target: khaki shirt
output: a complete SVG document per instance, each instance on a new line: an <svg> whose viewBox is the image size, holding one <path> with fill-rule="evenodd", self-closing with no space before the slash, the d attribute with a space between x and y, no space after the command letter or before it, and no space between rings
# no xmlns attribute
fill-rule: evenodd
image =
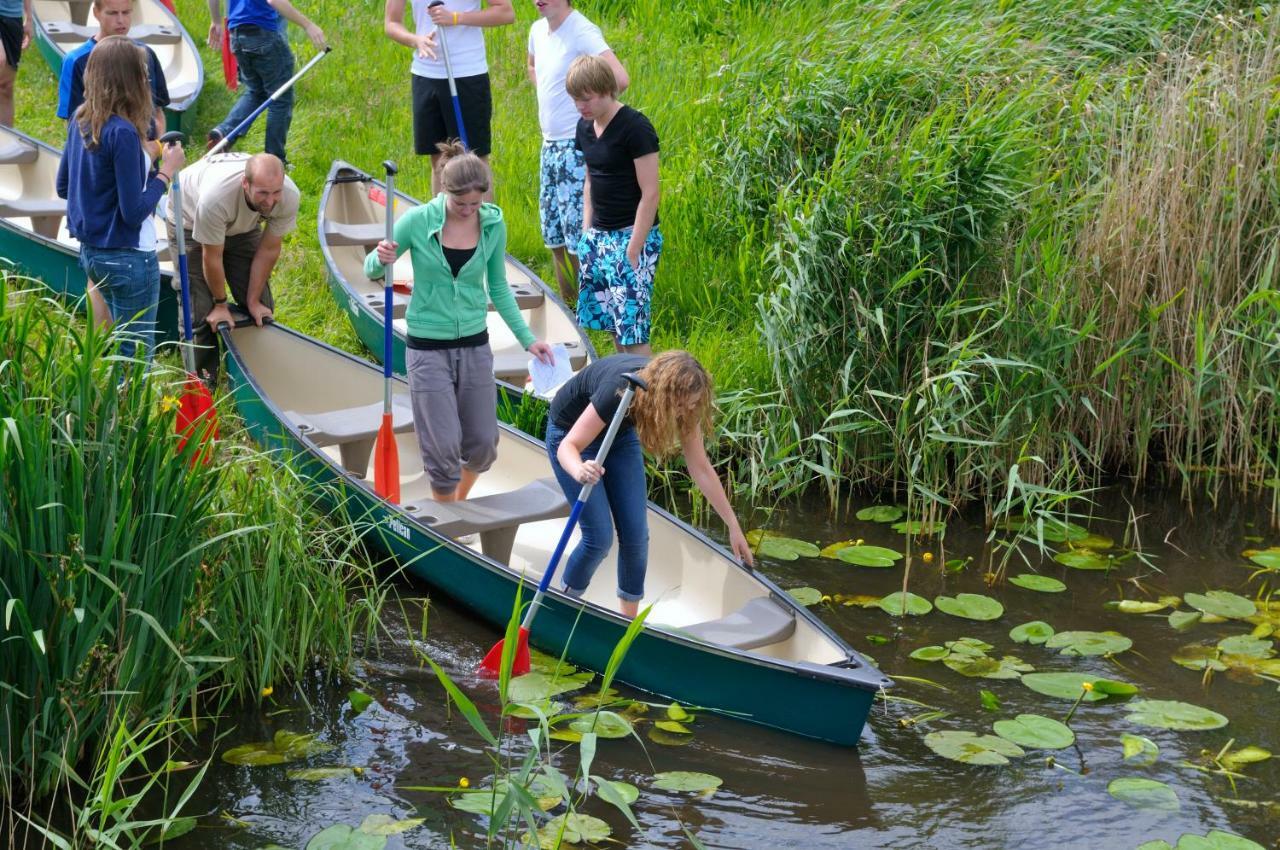
<svg viewBox="0 0 1280 850"><path fill-rule="evenodd" d="M190 230L195 241L204 245L223 244L227 237L248 233L265 221L267 232L282 237L295 228L300 199L299 190L289 177L285 176L282 198L266 217L248 206L243 185L245 167L250 155L245 153L225 153L202 159L180 172L184 229Z"/></svg>

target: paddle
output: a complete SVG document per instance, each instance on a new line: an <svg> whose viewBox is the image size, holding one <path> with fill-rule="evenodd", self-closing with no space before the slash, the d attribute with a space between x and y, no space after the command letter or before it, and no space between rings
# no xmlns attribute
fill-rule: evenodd
<svg viewBox="0 0 1280 850"><path fill-rule="evenodd" d="M384 405L382 419L375 446L374 471L374 488L377 495L397 505L400 500L400 470L397 446L393 430L392 395L393 331L394 263L384 263L384 353L383 360L384 382ZM383 162L387 199L385 217L385 238L388 243L394 242L394 177L398 170L396 163L390 159Z"/></svg>
<svg viewBox="0 0 1280 850"><path fill-rule="evenodd" d="M214 155L222 151L247 131L257 117L289 89L316 64L333 49L327 45L324 50L314 56L307 64L284 83L262 103L236 127L207 152L206 157Z"/></svg>
<svg viewBox="0 0 1280 850"><path fill-rule="evenodd" d="M197 458L208 464L212 456L211 443L217 436L216 412L209 387L195 374L191 299L183 220L182 192L179 172L175 172L170 182L170 196L169 203L173 216L181 291L181 306L184 344L182 348L183 360L187 374L179 401L175 424L176 432L179 436L179 452L193 436L206 446L192 458L193 464ZM185 135L177 130L162 135L160 142L171 145L182 141Z"/></svg>
<svg viewBox="0 0 1280 850"><path fill-rule="evenodd" d="M458 130L459 138L464 148L470 149L461 111L460 104L446 40L444 27L437 26L436 31L439 35L442 58L444 62L453 109ZM444 0L435 0L429 4L428 8L444 5Z"/></svg>
<svg viewBox="0 0 1280 850"><path fill-rule="evenodd" d="M581 489L547 567L518 631L517 644L513 656L512 675L523 675L531 669L528 643L531 626L586 502L594 488L595 484L586 484ZM626 373L627 386L594 459L599 464L603 464L637 389L646 389L646 383L633 373ZM494 677L500 676L505 639L499 641L482 660L479 671L483 675Z"/></svg>

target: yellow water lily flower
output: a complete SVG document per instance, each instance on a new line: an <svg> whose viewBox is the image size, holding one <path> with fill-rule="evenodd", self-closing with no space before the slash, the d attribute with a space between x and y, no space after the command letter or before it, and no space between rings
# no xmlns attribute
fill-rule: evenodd
<svg viewBox="0 0 1280 850"><path fill-rule="evenodd" d="M461 788L468 788L470 784L468 777L461 777L458 781L458 786Z"/></svg>
<svg viewBox="0 0 1280 850"><path fill-rule="evenodd" d="M933 554L930 552L925 552L922 556L922 560L926 563L931 563L934 558Z"/></svg>
<svg viewBox="0 0 1280 850"><path fill-rule="evenodd" d="M166 395L161 397L160 402L160 407L163 412L170 412L177 409L179 406L179 402L176 396Z"/></svg>
<svg viewBox="0 0 1280 850"><path fill-rule="evenodd" d="M1094 686L1092 682L1086 681L1082 683L1082 689L1086 692L1091 692L1094 690Z"/></svg>
<svg viewBox="0 0 1280 850"><path fill-rule="evenodd" d="M264 687L260 691L260 696L265 698L266 697L270 697L273 693L273 687L269 685Z"/></svg>

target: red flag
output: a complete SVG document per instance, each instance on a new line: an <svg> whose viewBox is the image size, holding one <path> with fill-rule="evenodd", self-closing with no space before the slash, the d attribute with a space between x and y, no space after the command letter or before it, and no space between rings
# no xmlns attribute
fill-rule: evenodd
<svg viewBox="0 0 1280 850"><path fill-rule="evenodd" d="M235 91L238 87L238 68L235 56L231 49L230 42L230 31L227 25L227 21L224 17L222 32L221 54L225 86L230 90Z"/></svg>

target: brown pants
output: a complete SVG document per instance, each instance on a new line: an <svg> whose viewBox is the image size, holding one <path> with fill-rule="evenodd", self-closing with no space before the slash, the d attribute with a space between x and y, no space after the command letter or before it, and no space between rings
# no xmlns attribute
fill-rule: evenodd
<svg viewBox="0 0 1280 850"><path fill-rule="evenodd" d="M203 246L192 238L191 230L184 230L192 311L195 371L212 387L216 385L219 372L220 349L215 331L204 321L214 304L203 272ZM247 309L248 292L251 264L262 237L262 229L256 228L247 233L226 237L223 248L223 264L228 293L235 303ZM171 255L176 273L178 265L175 228L172 223L166 222ZM264 288L261 301L266 307L275 308L269 286ZM180 281L175 277L175 286L180 286Z"/></svg>

